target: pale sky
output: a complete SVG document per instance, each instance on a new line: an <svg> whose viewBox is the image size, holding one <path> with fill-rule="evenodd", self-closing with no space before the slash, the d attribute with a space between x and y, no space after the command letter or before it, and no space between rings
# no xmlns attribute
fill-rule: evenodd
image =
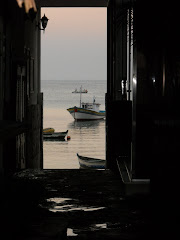
<svg viewBox="0 0 180 240"><path fill-rule="evenodd" d="M107 8L101 8L42 8L41 13L42 17L45 13L49 20L45 33L41 32L41 79L44 80L107 80Z"/></svg>

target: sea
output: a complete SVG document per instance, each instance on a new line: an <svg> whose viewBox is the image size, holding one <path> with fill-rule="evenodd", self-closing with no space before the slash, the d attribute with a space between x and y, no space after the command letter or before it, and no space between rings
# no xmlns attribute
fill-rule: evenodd
<svg viewBox="0 0 180 240"><path fill-rule="evenodd" d="M67 135L70 139L65 138L65 141L43 141L43 157L44 161L43 166L44 169L80 169L77 154L89 157L105 159L105 147L106 143L105 138L105 120L85 121L75 121L67 110L67 108L75 106L80 106L80 93L72 93L75 89L79 90L82 85L82 89L87 89L89 93L82 93L81 98L81 102L92 102L95 96L96 103L100 103L100 110L105 110L105 95L107 87L106 85L107 81L103 80L41 80L41 90L43 93L43 128L54 128L56 132L69 130Z"/></svg>

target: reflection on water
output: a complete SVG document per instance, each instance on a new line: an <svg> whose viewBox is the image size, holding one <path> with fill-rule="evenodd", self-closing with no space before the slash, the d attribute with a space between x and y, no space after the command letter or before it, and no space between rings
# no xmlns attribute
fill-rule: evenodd
<svg viewBox="0 0 180 240"><path fill-rule="evenodd" d="M47 139L49 138L44 138L43 141L47 141L56 142L65 142L66 141L65 137L64 139L52 138Z"/></svg>
<svg viewBox="0 0 180 240"><path fill-rule="evenodd" d="M94 128L98 127L101 123L102 122L106 121L103 119L99 119L101 120L86 121L74 121L68 124L69 129L78 128Z"/></svg>
<svg viewBox="0 0 180 240"><path fill-rule="evenodd" d="M69 130L67 135L72 138L68 141L43 141L44 165L44 169L75 169L79 168L79 163L76 154L78 153L81 155L101 159L105 159L105 120L85 121L75 121L72 117L66 110L62 109L51 109L46 108L44 111L44 128L49 127L53 127L57 131L64 131Z"/></svg>

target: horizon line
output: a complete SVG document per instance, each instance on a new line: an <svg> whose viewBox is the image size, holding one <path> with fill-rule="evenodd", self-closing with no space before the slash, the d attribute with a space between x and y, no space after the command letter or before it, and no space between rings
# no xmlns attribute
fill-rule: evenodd
<svg viewBox="0 0 180 240"><path fill-rule="evenodd" d="M107 81L107 79L97 79L85 80L79 79L81 80L75 79L41 79L41 81Z"/></svg>

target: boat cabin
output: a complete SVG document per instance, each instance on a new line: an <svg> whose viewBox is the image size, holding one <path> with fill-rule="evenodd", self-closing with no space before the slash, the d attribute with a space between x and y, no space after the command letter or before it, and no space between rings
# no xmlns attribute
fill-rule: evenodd
<svg viewBox="0 0 180 240"><path fill-rule="evenodd" d="M86 103L82 102L82 108L95 111L99 112L99 106L102 104L96 103L95 104L95 100L93 103Z"/></svg>

